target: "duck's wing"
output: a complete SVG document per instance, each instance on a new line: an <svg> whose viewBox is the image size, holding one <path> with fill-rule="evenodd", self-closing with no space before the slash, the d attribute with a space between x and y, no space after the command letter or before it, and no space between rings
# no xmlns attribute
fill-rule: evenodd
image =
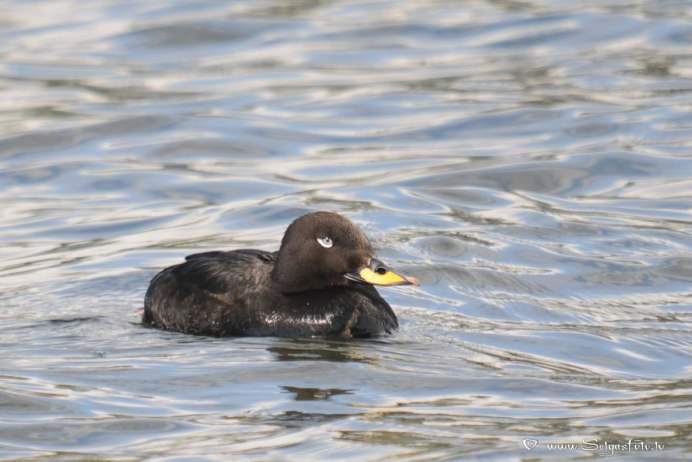
<svg viewBox="0 0 692 462"><path fill-rule="evenodd" d="M207 252L188 256L184 263L166 268L153 278L146 293L144 321L165 329L195 334L217 336L238 335L253 324L257 315L253 307L253 302L261 298L269 274L273 266L272 253L251 249L227 252Z"/></svg>

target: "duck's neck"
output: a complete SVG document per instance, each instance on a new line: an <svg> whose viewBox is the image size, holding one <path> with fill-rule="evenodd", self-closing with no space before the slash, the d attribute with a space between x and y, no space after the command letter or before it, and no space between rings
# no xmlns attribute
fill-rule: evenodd
<svg viewBox="0 0 692 462"><path fill-rule="evenodd" d="M322 271L303 268L298 269L281 264L281 260L279 257L271 273L271 279L279 291L285 294L297 293L310 291L323 290L342 285L347 281L338 275L328 278Z"/></svg>

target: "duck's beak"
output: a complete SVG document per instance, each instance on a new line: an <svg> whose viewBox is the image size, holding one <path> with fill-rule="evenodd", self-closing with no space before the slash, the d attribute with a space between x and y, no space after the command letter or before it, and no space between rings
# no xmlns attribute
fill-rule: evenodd
<svg viewBox="0 0 692 462"><path fill-rule="evenodd" d="M345 277L352 281L374 285L386 286L403 285L420 285L420 281L416 278L403 276L392 271L383 263L379 259L371 258L369 264L363 267L356 272L346 273Z"/></svg>

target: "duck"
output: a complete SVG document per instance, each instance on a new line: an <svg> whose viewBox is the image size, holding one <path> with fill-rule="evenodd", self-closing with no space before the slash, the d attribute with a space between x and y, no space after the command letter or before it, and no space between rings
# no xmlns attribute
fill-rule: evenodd
<svg viewBox="0 0 692 462"><path fill-rule="evenodd" d="M161 329L188 334L217 337L261 336L281 337L323 337L356 338L380 336L394 332L398 327L398 320L391 307L378 292L374 286L419 285L419 280L393 271L378 258L369 240L360 228L348 218L334 212L318 211L299 216L286 229L278 251L272 252L254 249L203 252L187 256L184 262L164 269L153 277L145 294L142 323Z"/></svg>

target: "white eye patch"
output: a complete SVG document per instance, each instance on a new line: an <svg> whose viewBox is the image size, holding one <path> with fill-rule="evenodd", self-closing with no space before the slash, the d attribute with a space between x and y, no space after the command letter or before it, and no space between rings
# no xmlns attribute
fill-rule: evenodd
<svg viewBox="0 0 692 462"><path fill-rule="evenodd" d="M319 244L326 248L330 248L333 246L333 242L330 237L326 236L324 237L318 237L317 240Z"/></svg>

